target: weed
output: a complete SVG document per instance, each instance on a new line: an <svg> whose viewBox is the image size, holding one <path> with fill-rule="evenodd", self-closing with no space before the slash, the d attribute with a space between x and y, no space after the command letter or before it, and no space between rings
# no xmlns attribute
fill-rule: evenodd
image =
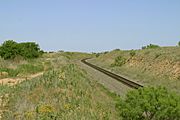
<svg viewBox="0 0 180 120"><path fill-rule="evenodd" d="M12 77L16 77L17 76L19 72L16 70L8 68L0 68L1 75L4 71L5 72L8 73L4 76L1 77L8 77L8 76Z"/></svg>
<svg viewBox="0 0 180 120"><path fill-rule="evenodd" d="M129 54L130 54L131 58L132 57L136 55L136 51L132 50L131 50Z"/></svg>
<svg viewBox="0 0 180 120"><path fill-rule="evenodd" d="M23 74L27 73L25 74L29 73L27 74L33 74L44 70L43 66L41 65L25 64L21 64L23 65L19 65L17 69L18 72L19 70L19 73Z"/></svg>
<svg viewBox="0 0 180 120"><path fill-rule="evenodd" d="M161 56L162 54L161 53L157 53L156 55L155 53L155 59Z"/></svg>
<svg viewBox="0 0 180 120"><path fill-rule="evenodd" d="M119 67L125 64L126 63L126 59L121 56L117 56L119 57L116 57L114 63L110 66L119 66Z"/></svg>

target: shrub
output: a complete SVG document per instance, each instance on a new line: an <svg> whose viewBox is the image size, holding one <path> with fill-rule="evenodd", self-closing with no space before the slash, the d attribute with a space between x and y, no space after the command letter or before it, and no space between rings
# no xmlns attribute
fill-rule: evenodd
<svg viewBox="0 0 180 120"><path fill-rule="evenodd" d="M18 47L16 42L12 40L7 40L9 41L5 41L0 48L0 56L5 59L13 59L17 56L18 52Z"/></svg>
<svg viewBox="0 0 180 120"><path fill-rule="evenodd" d="M55 110L55 108L51 105L39 105L41 106L37 106L36 109L36 113L38 117L36 118L41 119L45 119L43 120L48 119L56 119Z"/></svg>
<svg viewBox="0 0 180 120"><path fill-rule="evenodd" d="M120 49L115 49L112 51L120 51Z"/></svg>
<svg viewBox="0 0 180 120"><path fill-rule="evenodd" d="M179 40L178 45L180 48L180 42Z"/></svg>
<svg viewBox="0 0 180 120"><path fill-rule="evenodd" d="M150 49L159 48L160 46L153 44L149 44L151 45L143 46L142 49Z"/></svg>
<svg viewBox="0 0 180 120"><path fill-rule="evenodd" d="M96 57L99 57L100 55L100 53L96 53Z"/></svg>
<svg viewBox="0 0 180 120"><path fill-rule="evenodd" d="M18 46L19 50L19 54L25 58L25 59L30 58L35 58L39 57L42 53L42 52L39 47L39 45L33 42L27 42L25 43L19 43Z"/></svg>
<svg viewBox="0 0 180 120"><path fill-rule="evenodd" d="M104 52L102 53L105 54L106 54L110 52L106 51Z"/></svg>
<svg viewBox="0 0 180 120"><path fill-rule="evenodd" d="M130 54L131 58L132 57L136 55L136 52L133 50L131 50L129 54Z"/></svg>
<svg viewBox="0 0 180 120"><path fill-rule="evenodd" d="M146 46L143 46L142 49L146 49Z"/></svg>
<svg viewBox="0 0 180 120"><path fill-rule="evenodd" d="M119 57L116 57L114 63L113 62L112 66L121 66L125 64L126 60L126 59L121 56L117 56Z"/></svg>
<svg viewBox="0 0 180 120"><path fill-rule="evenodd" d="M0 48L0 56L5 59L13 59L18 56L21 56L26 59L32 58L36 58L43 54L43 52L44 51L40 50L39 45L33 42L17 43L15 41L11 40L8 40L4 42Z"/></svg>
<svg viewBox="0 0 180 120"><path fill-rule="evenodd" d="M60 50L57 52L63 53L64 51L65 50Z"/></svg>
<svg viewBox="0 0 180 120"><path fill-rule="evenodd" d="M180 97L173 93L169 92L163 87L156 87L158 88L151 87L147 87L145 88L141 88L137 90L131 91L128 93L125 99L126 100L121 100L121 102L117 104L117 108L118 108L120 112L120 116L121 116L123 120L152 120L150 119L157 120L178 120L180 117Z"/></svg>

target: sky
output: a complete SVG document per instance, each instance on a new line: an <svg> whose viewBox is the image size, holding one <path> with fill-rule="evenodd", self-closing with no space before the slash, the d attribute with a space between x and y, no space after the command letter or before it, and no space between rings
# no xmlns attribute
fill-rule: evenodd
<svg viewBox="0 0 180 120"><path fill-rule="evenodd" d="M69 51L92 52L97 52L118 49L138 49L147 44L157 44L163 46L175 46L180 40L180 0L0 0L0 43L2 43L6 40L14 40L17 42L23 42L32 41L38 43L43 50L48 51L55 51L62 50Z"/></svg>

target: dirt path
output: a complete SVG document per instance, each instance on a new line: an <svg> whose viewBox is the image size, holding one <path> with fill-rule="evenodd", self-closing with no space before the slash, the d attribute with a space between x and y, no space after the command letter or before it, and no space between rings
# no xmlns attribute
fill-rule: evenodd
<svg viewBox="0 0 180 120"><path fill-rule="evenodd" d="M130 90L132 89L114 79L94 69L86 65L80 61L75 62L83 69L86 71L93 80L97 80L97 82L98 82L104 86L111 91L116 93L122 96L123 96Z"/></svg>
<svg viewBox="0 0 180 120"><path fill-rule="evenodd" d="M26 77L20 78L8 78L0 79L0 84L7 85L12 85L10 86L15 85L25 80L30 79L37 77L44 74L42 73L44 72L40 72L40 73L33 74Z"/></svg>

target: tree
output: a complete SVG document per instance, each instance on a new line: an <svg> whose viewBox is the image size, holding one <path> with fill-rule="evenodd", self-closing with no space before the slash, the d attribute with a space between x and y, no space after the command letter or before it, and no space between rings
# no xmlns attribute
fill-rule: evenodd
<svg viewBox="0 0 180 120"><path fill-rule="evenodd" d="M146 49L146 46L143 46L142 49Z"/></svg>
<svg viewBox="0 0 180 120"><path fill-rule="evenodd" d="M178 45L180 48L180 42L179 40Z"/></svg>
<svg viewBox="0 0 180 120"><path fill-rule="evenodd" d="M137 90L131 91L128 93L125 99L120 101L117 105L117 109L118 108L120 112L120 116L121 116L123 120L179 120L180 116L180 97L173 93L169 92L165 88L161 87L153 88L155 87L144 87L146 88L141 88Z"/></svg>
<svg viewBox="0 0 180 120"><path fill-rule="evenodd" d="M141 47L143 48L141 49L150 49L159 48L160 46L154 44L150 44L146 46Z"/></svg>
<svg viewBox="0 0 180 120"><path fill-rule="evenodd" d="M40 50L39 45L33 42L26 42L24 43L20 43L18 44L19 52L20 55L27 59L28 58L35 58L39 57L41 51Z"/></svg>
<svg viewBox="0 0 180 120"><path fill-rule="evenodd" d="M18 51L17 47L18 47L16 42L12 40L7 40L9 41L5 41L0 48L0 56L5 59L11 59L15 58L18 53Z"/></svg>
<svg viewBox="0 0 180 120"><path fill-rule="evenodd" d="M36 58L43 54L43 52L44 51L40 50L39 45L34 42L17 43L15 41L11 40L9 40L5 41L2 45L1 47L0 45L0 56L5 59L13 59L18 56L22 56L25 59Z"/></svg>

